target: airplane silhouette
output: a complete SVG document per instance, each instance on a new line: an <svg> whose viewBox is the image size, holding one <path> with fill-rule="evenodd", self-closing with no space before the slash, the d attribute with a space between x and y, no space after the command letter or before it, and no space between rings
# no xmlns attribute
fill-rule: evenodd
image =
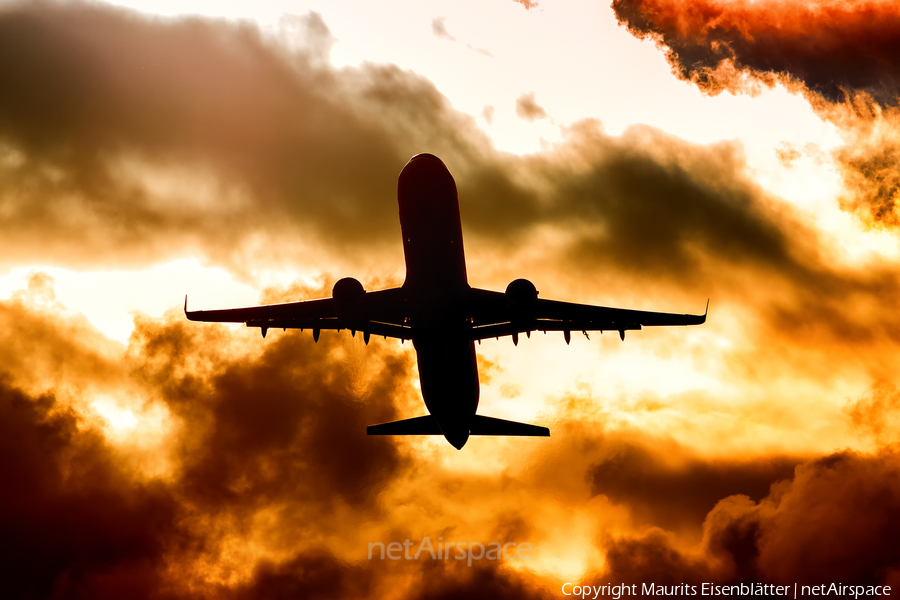
<svg viewBox="0 0 900 600"><path fill-rule="evenodd" d="M407 277L401 287L368 292L356 278L344 278L335 283L331 298L232 309L188 311L185 297L184 315L193 321L245 323L247 327L259 327L264 338L269 328L311 329L316 342L322 329L361 331L367 345L372 334L412 341L416 349L421 390L429 415L369 426L367 435L443 435L454 448L461 449L471 435L550 436L546 427L476 415L480 392L476 361L475 341L509 335L516 346L520 333L562 331L568 345L572 331L618 331L622 341L627 330L639 330L644 326L685 326L705 323L707 310L703 315L661 313L576 304L538 298L536 287L527 279L515 279L503 293L468 286L457 191L454 179L442 161L432 154L417 154L405 165L398 178L398 201Z"/></svg>

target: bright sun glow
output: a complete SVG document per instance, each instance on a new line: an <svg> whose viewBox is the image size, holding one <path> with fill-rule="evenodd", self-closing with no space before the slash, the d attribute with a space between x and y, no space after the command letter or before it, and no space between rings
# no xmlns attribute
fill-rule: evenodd
<svg viewBox="0 0 900 600"><path fill-rule="evenodd" d="M45 273L52 278L55 299L73 313L82 313L94 326L111 338L125 343L133 328L133 319L136 312L158 317L170 308L182 307L185 295L189 297L192 309L213 308L219 305L252 305L259 301L259 291L247 285L239 283L223 269L216 267L205 267L195 260L178 260L144 270L79 272L55 267L20 267L0 278L0 297L8 297L16 290L25 288L30 277L37 272Z"/></svg>

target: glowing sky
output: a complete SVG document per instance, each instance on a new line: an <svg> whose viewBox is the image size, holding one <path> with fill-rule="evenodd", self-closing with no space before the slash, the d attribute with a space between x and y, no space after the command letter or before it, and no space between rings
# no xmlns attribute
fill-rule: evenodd
<svg viewBox="0 0 900 600"><path fill-rule="evenodd" d="M180 598L367 597L560 597L561 583L844 582L900 584L900 496L898 342L900 147L900 11L892 1L636 0L522 3L506 2L138 2L123 4L0 4L0 379L0 473L11 491L0 498L2 597ZM543 297L651 310L698 312L712 299L707 325L585 337L535 334L531 339L486 341L478 347L482 414L549 425L550 440L473 438L460 453L439 439L368 439L365 425L423 414L412 347L325 332L317 345L308 333L272 331L266 340L246 328L185 322L180 309L186 293L193 309L326 297L336 279L350 275L374 290L402 282L403 266L395 193L397 173L418 151L440 155L458 181L470 284L500 290L518 276L532 279ZM534 545L532 560L499 562L368 561L367 544L427 537L463 542L517 541Z"/></svg>

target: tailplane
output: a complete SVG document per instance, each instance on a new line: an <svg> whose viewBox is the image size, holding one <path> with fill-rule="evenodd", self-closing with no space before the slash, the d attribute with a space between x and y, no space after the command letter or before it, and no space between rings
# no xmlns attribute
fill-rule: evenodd
<svg viewBox="0 0 900 600"><path fill-rule="evenodd" d="M549 428L535 425L501 419L478 415L475 415L470 429L470 435L511 436L536 436L549 437L550 433Z"/></svg>
<svg viewBox="0 0 900 600"><path fill-rule="evenodd" d="M549 437L550 433L548 428L540 426L479 415L474 415L470 430L470 435L497 436L536 436ZM418 417L374 425L367 427L367 435L442 435L440 428L432 415L426 415Z"/></svg>
<svg viewBox="0 0 900 600"><path fill-rule="evenodd" d="M367 435L443 435L434 417L430 415L426 415L418 417L402 420L384 423L367 427Z"/></svg>

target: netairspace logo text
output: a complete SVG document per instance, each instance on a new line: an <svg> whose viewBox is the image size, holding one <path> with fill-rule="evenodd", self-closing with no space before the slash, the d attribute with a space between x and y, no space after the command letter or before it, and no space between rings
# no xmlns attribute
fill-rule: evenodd
<svg viewBox="0 0 900 600"><path fill-rule="evenodd" d="M368 559L372 560L374 556L382 560L386 558L390 560L418 560L422 558L430 558L434 560L445 560L452 557L458 560L466 560L468 566L472 566L473 562L484 559L489 560L530 560L532 545L526 542L522 543L510 542L503 543L497 542L482 543L478 542L443 542L443 538L439 536L437 545L432 544L430 538L426 536L418 545L408 539L404 543L392 542L386 545L382 542L369 542L368 547ZM413 546L416 550L412 554Z"/></svg>

